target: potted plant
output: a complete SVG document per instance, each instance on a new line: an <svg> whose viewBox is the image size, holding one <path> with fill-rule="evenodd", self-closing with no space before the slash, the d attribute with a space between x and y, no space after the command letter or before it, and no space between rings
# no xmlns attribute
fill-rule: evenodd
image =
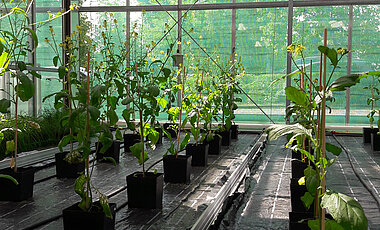
<svg viewBox="0 0 380 230"><path fill-rule="evenodd" d="M14 95L9 93L10 100L4 98L0 100L0 109L2 113L8 113L12 102L15 108L14 117L15 122L14 133L14 140L10 140L6 142L6 154L11 155L10 169L2 169L0 173L4 175L0 180L0 200L4 200L19 201L27 199L33 196L34 170L32 167L27 168L17 167L18 141L18 117L19 113L18 108L19 104L19 100L25 102L34 96L34 83L28 76L39 78L41 77L35 70L31 70L26 66L31 66L31 63L26 63L29 52L34 52L38 45L38 41L36 33L30 27L28 15L30 8L31 2L26 3L22 1L15 3L10 9L6 1L1 1L1 8L5 11L0 20L0 22L4 20L9 24L9 28L5 28L0 29L0 35L2 39L0 41L0 77L3 77L6 72L10 74L14 81L12 85L15 91ZM19 183L14 183L10 180L5 179L4 177L15 178ZM21 9L26 7L27 11Z"/></svg>
<svg viewBox="0 0 380 230"><path fill-rule="evenodd" d="M209 80L207 72L206 74L206 95L203 99L203 106L201 112L204 123L203 128L206 134L206 138L204 140L205 143L209 144L209 155L219 155L221 152L222 141L222 137L218 134L217 134L213 128L213 120L217 121L218 116L219 112L220 98L220 90L210 88L215 84L213 79Z"/></svg>
<svg viewBox="0 0 380 230"><path fill-rule="evenodd" d="M310 76L306 72L305 66L300 67L295 63L293 55L301 54L303 61L304 59L302 51L305 49L302 45L292 45L288 47L288 51L292 53L292 59L297 68L296 73L291 73L288 77L301 73L308 79L317 94L315 98L311 100L308 94L302 90L294 88L287 87L285 92L288 99L306 110L311 110L313 115L318 114L318 122L313 124L310 129L305 127L299 123L288 125L273 125L268 128L269 140L277 139L278 137L291 134L292 136L286 146L291 149L299 151L306 156L312 166L308 166L304 171L305 176L299 180L299 185L306 185L307 191L301 199L306 207L310 207L314 202L315 206L314 219L309 219L306 226L312 229L324 229L328 226L333 226L343 228L343 226L348 226L352 229L368 229L368 223L363 210L358 202L351 198L341 193L330 190L326 190L325 183L325 178L326 172L336 159L327 158L326 151L338 156L342 152L340 148L325 142L325 131L326 101L331 100L333 91L344 91L347 87L351 87L359 82L362 76L357 74L341 77L331 83L331 80L340 60L351 51L340 48L336 50L326 46L327 40L325 30L325 45L317 48L324 57L323 66L323 79L319 79L320 87L315 86ZM314 155L297 144L291 147L295 139L306 136L313 144L314 151ZM326 62L327 57L333 66L333 69L327 79ZM327 208L332 216L326 219L325 213ZM307 215L301 219L307 219Z"/></svg>
<svg viewBox="0 0 380 230"><path fill-rule="evenodd" d="M133 66L133 76L126 79L128 82L127 84L131 86L130 91L126 91L125 99L123 99L122 104L126 105L133 104L138 111L139 121L138 125L140 138L139 137L139 142L130 147L132 154L137 158L139 163L142 167L142 171L132 173L126 177L128 189L127 191L128 197L128 204L129 208L146 208L157 209L162 208L163 182L163 173L149 172L145 169L145 162L149 159L145 147L144 139L148 136L148 144L150 148L155 149L155 145L159 139L159 135L154 126L151 126L150 122L154 115L159 114L159 109L155 109L159 103L161 106L166 105L164 98L157 98L160 94L159 82L166 82L167 75L154 75L154 73L143 71L147 61L142 59L140 62L135 62ZM131 123L130 116L124 116L128 125ZM129 109L125 109L123 114L129 113Z"/></svg>
<svg viewBox="0 0 380 230"><path fill-rule="evenodd" d="M119 39L119 45L116 49L112 34L113 33L118 31L117 20L114 18L112 13L108 19L103 21L101 36L101 44L99 44L101 57L100 61L95 61L95 70L94 75L100 84L104 85L106 88L106 93L103 99L106 108L102 113L102 117L105 121L104 123L109 126L109 131L115 131L115 140L112 133L107 131L102 133L102 137L108 139L113 142L108 148L104 148L100 143L96 143L97 148L96 157L98 159L108 159L112 158L115 162L119 162L120 149L121 141L123 137L119 128L116 124L119 120L116 110L120 99L123 94L124 86L121 82L125 67L127 48L124 42L120 42L120 36ZM110 24L106 23L110 20Z"/></svg>
<svg viewBox="0 0 380 230"><path fill-rule="evenodd" d="M90 76L90 54L88 51L87 58L87 77L77 81L76 90L76 94L67 94L75 106L71 113L64 122L71 128L76 131L63 137L58 146L61 151L63 147L76 140L78 144L75 151L80 153L85 165L85 171L76 179L74 187L75 192L81 197L81 201L63 210L63 219L64 229L90 228L93 229L114 229L115 222L116 204L112 203L108 204L108 198L97 189L91 181L94 164L90 165L91 145L91 138L94 134L105 130L109 131L108 127L101 123L100 118L101 98L105 93L106 87L98 84L96 86ZM93 190L99 195L99 201L93 202ZM107 146L101 133L97 139L105 146ZM76 80L74 77L70 80Z"/></svg>
<svg viewBox="0 0 380 230"><path fill-rule="evenodd" d="M378 88L377 89L377 85L380 81L379 75L380 77L379 71L371 71L365 76L371 76L372 78L372 83L368 86L367 86L362 89L369 90L370 90L371 94L371 95L367 100L367 104L371 107L370 111L367 116L369 119L370 125L369 129L368 127L363 127L363 143L371 143L371 133L375 132L374 129L373 125L374 121L374 117L376 113L375 107L376 105L376 101L379 100L379 96L380 92Z"/></svg>
<svg viewBox="0 0 380 230"><path fill-rule="evenodd" d="M190 139L190 134L186 132L185 138L181 142L180 139L181 130L183 130L188 121L187 117L183 119L182 118L183 109L189 106L189 98L184 98L185 88L185 80L186 76L183 72L182 82L174 87L178 88L178 89L181 94L180 105L179 107L171 107L168 111L169 116L170 114L171 120L175 123L179 123L176 126L176 136L173 140L170 133L168 136L171 142L171 144L163 158L164 176L165 182L178 183L190 183L190 177L192 169L193 161L194 157L190 154L188 154L188 143ZM179 152L184 150L186 148L186 155L179 155ZM183 71L178 71L177 74L181 75Z"/></svg>
<svg viewBox="0 0 380 230"><path fill-rule="evenodd" d="M52 40L45 38L45 42L51 47L56 56L53 57L53 62L54 66L58 67L58 71L59 79L64 83L65 87L60 91L46 96L43 100L43 102L54 96L54 105L55 109L68 111L68 115L66 115L60 123L63 126L68 126L70 136L78 133L82 130L83 126L69 125L63 121L72 115L74 109L80 106L81 101L77 100L72 100L75 96L73 90L81 85L80 78L77 73L78 66L79 62L78 58L78 54L80 43L81 34L80 27L77 27L77 31L73 31L70 37L67 37L63 43L57 44L55 40L55 31L51 25L49 28L49 34ZM77 178L80 173L84 171L85 167L85 163L81 153L77 150L75 150L73 144L74 138L70 138L69 142L63 145L69 144L69 149L66 151L61 150L60 152L55 154L56 172L57 178ZM59 56L61 46L66 57L66 62ZM68 140L62 138L61 141Z"/></svg>

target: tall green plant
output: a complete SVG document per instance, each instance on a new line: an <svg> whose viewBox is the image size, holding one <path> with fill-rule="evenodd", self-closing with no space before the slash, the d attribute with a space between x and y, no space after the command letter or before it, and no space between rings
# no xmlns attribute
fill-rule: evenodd
<svg viewBox="0 0 380 230"><path fill-rule="evenodd" d="M373 124L375 121L376 112L379 116L379 118L377 122L378 129L380 126L380 109L376 109L376 103L380 98L380 91L378 87L378 86L380 82L380 71L370 71L366 74L362 76L367 78L371 76L372 83L368 86L367 86L362 89L370 90L371 94L371 96L367 99L367 103L370 107L370 111L367 116L369 119L371 129L372 127L373 129Z"/></svg>
<svg viewBox="0 0 380 230"><path fill-rule="evenodd" d="M302 51L306 48L301 45L290 45L287 50L292 54L293 63L296 65L297 71L287 76L292 77L302 73L311 83L311 89L317 94L312 100L304 90L290 86L285 89L287 99L293 102L297 108L307 111L312 114L311 117L315 117L320 105L320 116L316 119L312 119L312 123L311 127L304 127L301 122L291 125L273 125L268 128L269 140L277 139L278 137L291 134L292 136L286 146L305 155L312 166L309 166L305 171L305 176L300 180L301 184L305 183L308 190L302 198L306 207L310 207L314 200L318 206L315 220L309 220L308 224L311 229L368 229L368 222L363 210L359 203L353 199L343 194L330 190L325 190L325 176L329 167L336 161L338 156L342 150L338 147L325 142L325 132L324 127L326 107L326 101L332 100L332 92L342 91L358 83L363 76L360 74L355 74L341 77L331 83L331 80L340 60L351 51L340 48L337 50L324 46L319 46L318 50L328 58L333 68L326 80L326 88L323 83L321 88L314 84L307 72L305 66L299 67L294 60L294 55L301 54L304 63L304 59ZM293 141L303 137L307 137L312 142L315 156L298 144L301 142L291 148ZM325 219L324 211L327 207L334 220ZM337 157L330 159L325 153L326 150Z"/></svg>

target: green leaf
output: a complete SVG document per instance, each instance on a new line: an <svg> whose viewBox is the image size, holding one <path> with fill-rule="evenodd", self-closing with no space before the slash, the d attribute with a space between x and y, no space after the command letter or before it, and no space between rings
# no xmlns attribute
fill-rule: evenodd
<svg viewBox="0 0 380 230"><path fill-rule="evenodd" d="M99 118L100 114L100 113L99 109L93 106L88 106L88 110L92 120L97 120Z"/></svg>
<svg viewBox="0 0 380 230"><path fill-rule="evenodd" d="M34 85L32 80L23 73L19 73L18 77L20 81L20 82L18 86L19 89L18 90L19 97L22 101L26 102L27 101L34 96Z"/></svg>
<svg viewBox="0 0 380 230"><path fill-rule="evenodd" d="M9 109L11 105L11 101L7 99L3 98L4 99L0 99L0 113L8 113L10 112Z"/></svg>
<svg viewBox="0 0 380 230"><path fill-rule="evenodd" d="M308 97L306 93L294 87L290 86L285 88L285 92L287 99L299 105L306 106L309 104Z"/></svg>
<svg viewBox="0 0 380 230"><path fill-rule="evenodd" d="M2 174L0 174L0 178L3 178L11 180L14 184L18 185L19 184L16 179L11 176Z"/></svg>
<svg viewBox="0 0 380 230"><path fill-rule="evenodd" d="M35 50L38 46L38 38L35 31L28 27L24 27L25 30L29 31L32 39L34 43L34 45L33 49Z"/></svg>
<svg viewBox="0 0 380 230"><path fill-rule="evenodd" d="M304 171L304 173L306 180L305 182L307 190L312 194L315 194L319 186L319 182L318 178L319 176L316 171L310 166L308 166Z"/></svg>
<svg viewBox="0 0 380 230"><path fill-rule="evenodd" d="M339 78L337 79L333 82L331 84L328 88L330 91L345 91L347 87L348 88L355 85L360 82L360 81L363 77L362 74L351 74Z"/></svg>
<svg viewBox="0 0 380 230"><path fill-rule="evenodd" d="M368 221L366 217L362 207L357 201L350 197L346 195L330 190L328 190L322 198L321 203L321 208L327 208L335 221L345 229L350 230L368 230Z"/></svg>
<svg viewBox="0 0 380 230"><path fill-rule="evenodd" d="M99 193L99 200L100 204L103 209L103 211L106 216L111 219L113 218L110 208L107 196L103 195L105 194Z"/></svg>
<svg viewBox="0 0 380 230"><path fill-rule="evenodd" d="M64 79L66 72L66 70L64 66L59 66L58 71L59 78L62 80L63 79Z"/></svg>
<svg viewBox="0 0 380 230"><path fill-rule="evenodd" d="M123 105L129 105L132 101L133 103L133 98L132 97L128 97L124 99L121 101L122 106Z"/></svg>
<svg viewBox="0 0 380 230"><path fill-rule="evenodd" d="M17 63L17 65L20 71L23 71L27 69L27 67L25 63L26 62L20 61Z"/></svg>
<svg viewBox="0 0 380 230"><path fill-rule="evenodd" d="M313 140L312 134L312 130L306 128L299 124L295 124L291 125L272 125L265 130L269 134L268 137L269 140L275 140L282 136L285 136L289 134L293 134L292 138L291 138L290 142L294 142L292 141L299 136L304 135L309 138Z"/></svg>
<svg viewBox="0 0 380 230"><path fill-rule="evenodd" d="M114 111L116 110L109 110L107 114L107 116L109 120L111 126L115 125L118 121L118 116L116 112Z"/></svg>
<svg viewBox="0 0 380 230"><path fill-rule="evenodd" d="M163 98L159 98L157 99L156 99L159 104L163 110L164 109L165 109L167 105L167 100Z"/></svg>
<svg viewBox="0 0 380 230"><path fill-rule="evenodd" d="M83 210L86 211L86 195L85 191L86 177L84 174L82 174L75 180L74 189L74 190L82 199L78 206Z"/></svg>
<svg viewBox="0 0 380 230"><path fill-rule="evenodd" d="M69 135L64 136L61 140L58 145L59 150L61 151L59 152L63 152L63 147L66 146L69 142L73 140L73 138L72 134L67 134Z"/></svg>
<svg viewBox="0 0 380 230"><path fill-rule="evenodd" d="M130 149L133 155L137 158L140 165L144 163L145 161L149 159L147 155L147 153L145 150L143 154L143 160L141 157L141 152L143 151L144 143L140 142L139 142L130 147Z"/></svg>
<svg viewBox="0 0 380 230"><path fill-rule="evenodd" d="M12 140L8 141L6 141L6 153L9 154L14 152L15 150L15 142Z"/></svg>
<svg viewBox="0 0 380 230"><path fill-rule="evenodd" d="M190 135L187 131L186 133L186 136L185 137L182 141L180 145L180 147L179 151L183 150L186 147L190 140Z"/></svg>
<svg viewBox="0 0 380 230"><path fill-rule="evenodd" d="M319 46L318 49L319 51L327 56L331 62L333 66L337 66L338 62L338 56L337 52L334 48L330 48L326 46Z"/></svg>
<svg viewBox="0 0 380 230"><path fill-rule="evenodd" d="M334 220L332 220L326 219L325 224L325 230L343 230L345 229ZM320 228L319 219L315 220L310 220L308 221L308 225L311 230L320 230Z"/></svg>
<svg viewBox="0 0 380 230"><path fill-rule="evenodd" d="M302 201L307 210L311 208L309 207L313 204L314 200L314 196L312 195L308 192L306 192L301 198Z"/></svg>
<svg viewBox="0 0 380 230"><path fill-rule="evenodd" d="M328 143L326 143L326 150L331 153L335 155L335 156L339 156L342 151L342 149L332 144Z"/></svg>
<svg viewBox="0 0 380 230"><path fill-rule="evenodd" d="M53 59L53 63L55 67L57 67L59 58L59 56L55 56Z"/></svg>
<svg viewBox="0 0 380 230"><path fill-rule="evenodd" d="M123 137L121 132L119 128L116 129L115 138L118 140L123 140Z"/></svg>

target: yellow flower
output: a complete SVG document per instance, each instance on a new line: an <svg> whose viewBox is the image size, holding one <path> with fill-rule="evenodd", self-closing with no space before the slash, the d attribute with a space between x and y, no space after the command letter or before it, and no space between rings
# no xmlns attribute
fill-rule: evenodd
<svg viewBox="0 0 380 230"><path fill-rule="evenodd" d="M289 45L287 48L287 52L293 53L295 49L295 45L293 44Z"/></svg>
<svg viewBox="0 0 380 230"><path fill-rule="evenodd" d="M160 51L161 54L164 54L164 51Z"/></svg>
<svg viewBox="0 0 380 230"><path fill-rule="evenodd" d="M181 42L179 41L176 43L179 45L181 45Z"/></svg>
<svg viewBox="0 0 380 230"><path fill-rule="evenodd" d="M305 50L305 48L302 44L298 44L295 49L294 53L297 54L298 54L304 50Z"/></svg>
<svg viewBox="0 0 380 230"><path fill-rule="evenodd" d="M199 37L199 39L202 39L203 38L201 34Z"/></svg>
<svg viewBox="0 0 380 230"><path fill-rule="evenodd" d="M343 54L347 53L347 49L343 48L338 48L337 53L339 54Z"/></svg>

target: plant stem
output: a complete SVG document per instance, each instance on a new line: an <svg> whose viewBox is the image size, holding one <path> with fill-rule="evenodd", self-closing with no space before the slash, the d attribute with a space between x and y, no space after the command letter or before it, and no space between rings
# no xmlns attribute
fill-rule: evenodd
<svg viewBox="0 0 380 230"><path fill-rule="evenodd" d="M140 137L141 149L140 158L142 162L143 176L144 177L145 177L144 150L144 131L143 116L142 112L143 112L141 108L142 104L141 92L138 73L137 64L136 62L135 64L135 71L137 84L138 100L139 100L138 105L139 114L140 124Z"/></svg>
<svg viewBox="0 0 380 230"><path fill-rule="evenodd" d="M19 79L17 73L16 75L16 95L15 112L15 141L14 161L14 171L16 174L17 170L17 154L18 136L18 104L19 86Z"/></svg>
<svg viewBox="0 0 380 230"><path fill-rule="evenodd" d="M184 94L185 88L185 67L183 67L184 71L183 72L182 84L181 91L180 110L179 117L179 123L177 137L177 141L176 154L176 158L178 157L180 137L180 133L182 124L182 111L183 107L182 105Z"/></svg>

